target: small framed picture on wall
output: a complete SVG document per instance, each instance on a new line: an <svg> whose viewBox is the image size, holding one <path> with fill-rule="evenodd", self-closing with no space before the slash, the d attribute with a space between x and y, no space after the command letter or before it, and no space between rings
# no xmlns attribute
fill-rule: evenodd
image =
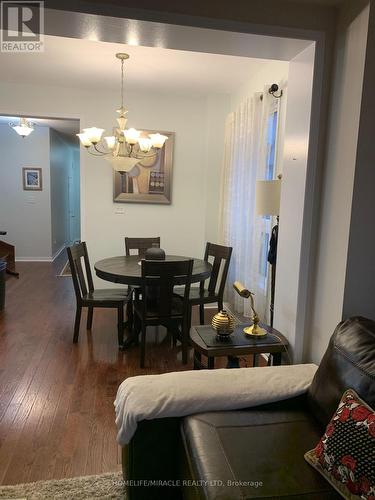
<svg viewBox="0 0 375 500"><path fill-rule="evenodd" d="M23 177L23 189L27 191L41 191L43 187L42 186L42 168L25 167L22 169Z"/></svg>

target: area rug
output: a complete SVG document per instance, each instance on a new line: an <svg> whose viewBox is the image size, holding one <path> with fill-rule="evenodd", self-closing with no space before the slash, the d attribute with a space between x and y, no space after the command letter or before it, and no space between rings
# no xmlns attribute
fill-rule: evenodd
<svg viewBox="0 0 375 500"><path fill-rule="evenodd" d="M57 499L72 500L111 499L122 500L126 499L122 475L121 471L116 473L111 473L57 480L52 480L21 484L9 486L0 486L0 499L35 500L53 500Z"/></svg>
<svg viewBox="0 0 375 500"><path fill-rule="evenodd" d="M69 262L66 262L66 263L63 268L60 274L56 275L59 277L71 277L71 271Z"/></svg>

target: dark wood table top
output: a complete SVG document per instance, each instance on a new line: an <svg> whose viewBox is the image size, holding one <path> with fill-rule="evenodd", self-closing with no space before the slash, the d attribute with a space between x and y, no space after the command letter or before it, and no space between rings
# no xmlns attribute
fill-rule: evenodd
<svg viewBox="0 0 375 500"><path fill-rule="evenodd" d="M242 329L253 323L249 322L245 324L236 325L235 331L228 340L215 341L216 332L211 325L193 326L190 332L191 341L194 349L204 355L209 357L226 356L235 356L251 354L272 353L279 353L285 351L288 345L287 339L277 330L267 325L259 323L261 327L267 330L268 335L258 338L246 335Z"/></svg>
<svg viewBox="0 0 375 500"><path fill-rule="evenodd" d="M141 272L140 257L137 255L133 255L129 256L118 256L98 261L94 266L97 276L102 279L111 282L137 286L141 286ZM194 259L192 278L193 283L202 281L210 277L212 269L212 265L204 260L198 259ZM181 256L167 255L165 260L182 260L189 259L189 257Z"/></svg>

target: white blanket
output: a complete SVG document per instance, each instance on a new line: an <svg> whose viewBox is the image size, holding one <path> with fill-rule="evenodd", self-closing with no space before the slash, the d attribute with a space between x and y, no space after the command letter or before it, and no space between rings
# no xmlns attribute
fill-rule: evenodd
<svg viewBox="0 0 375 500"><path fill-rule="evenodd" d="M114 405L116 413L116 424L118 428L117 441L122 446L130 442L137 428L137 423L143 420L149 420L168 417L180 417L202 412L239 409L279 401L302 394L308 389L316 370L318 366L311 364L298 365L232 369L202 370L175 372L158 375L146 375L127 378L119 387Z"/></svg>

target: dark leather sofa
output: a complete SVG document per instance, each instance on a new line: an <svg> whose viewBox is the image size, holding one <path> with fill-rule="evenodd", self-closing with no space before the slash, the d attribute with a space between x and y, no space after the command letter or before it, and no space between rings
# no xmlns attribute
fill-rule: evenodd
<svg viewBox="0 0 375 500"><path fill-rule="evenodd" d="M357 317L340 323L331 338L328 348L307 394L303 396L281 402L244 410L207 413L181 418L170 418L141 422L134 437L128 446L123 448L123 466L124 478L127 482L129 499L219 499L223 500L248 499L329 499L342 498L304 459L304 453L315 446L336 408L342 395L347 388L353 388L370 406L375 407L375 322Z"/></svg>

